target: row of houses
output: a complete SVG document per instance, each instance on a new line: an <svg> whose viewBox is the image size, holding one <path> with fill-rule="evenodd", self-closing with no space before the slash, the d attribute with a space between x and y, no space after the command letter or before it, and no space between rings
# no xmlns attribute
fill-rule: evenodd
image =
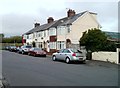
<svg viewBox="0 0 120 88"><path fill-rule="evenodd" d="M82 36L83 32L89 29L94 28L101 28L101 26L97 20L97 13L93 13L93 12L86 11L79 13L75 14L77 13L73 10L69 9L67 12L67 16L63 18L56 20L55 21L53 17L49 17L46 24L40 25L40 23L35 23L34 26L30 31L26 32L23 36L23 44L26 45L30 45L34 42L36 47L42 48L46 49L47 52L53 52L57 50L59 50L65 48L73 47L75 48L79 47L79 41Z"/></svg>

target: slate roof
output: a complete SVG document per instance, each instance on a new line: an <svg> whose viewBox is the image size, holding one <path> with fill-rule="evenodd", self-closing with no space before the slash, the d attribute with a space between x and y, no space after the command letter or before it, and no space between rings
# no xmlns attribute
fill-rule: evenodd
<svg viewBox="0 0 120 88"><path fill-rule="evenodd" d="M26 34L32 34L30 33L41 31L49 28L57 21L54 21L54 22L46 24L44 24L40 26L38 26L25 33Z"/></svg>
<svg viewBox="0 0 120 88"><path fill-rule="evenodd" d="M58 20L56 23L51 26L51 27L55 27L60 26L70 25L77 19L85 13L87 11L80 13L70 17L66 17Z"/></svg>
<svg viewBox="0 0 120 88"><path fill-rule="evenodd" d="M55 27L60 26L70 25L77 19L85 13L88 11L83 11L85 12L82 12L70 17L66 17L55 21L51 23L41 25L41 26L36 27L32 29L26 33L24 34L30 34L31 33L40 31L45 30L51 27ZM97 13L89 12L91 14L95 14Z"/></svg>

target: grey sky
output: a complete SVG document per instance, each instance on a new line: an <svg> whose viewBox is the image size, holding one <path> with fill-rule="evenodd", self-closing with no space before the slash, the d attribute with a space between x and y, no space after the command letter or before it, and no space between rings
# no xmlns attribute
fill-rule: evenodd
<svg viewBox="0 0 120 88"><path fill-rule="evenodd" d="M103 2L105 1L99 2L93 2L95 1L89 2L84 0L84 3L82 0L78 1L62 0L25 0L0 0L0 30L1 28L0 32L4 33L7 36L21 35L26 32L33 28L33 24L37 21L38 22L40 22L40 24L43 24L47 22L47 18L50 16L51 16L56 20L66 16L67 15L66 13L68 9L65 8L70 8L75 10L77 12L75 13L80 13L80 12L88 10L88 11L95 12L99 15L97 15L98 20L102 27L102 29L100 30L106 31L110 31L117 32L118 30L118 2L114 0L112 0L116 2L107 2L109 1Z"/></svg>

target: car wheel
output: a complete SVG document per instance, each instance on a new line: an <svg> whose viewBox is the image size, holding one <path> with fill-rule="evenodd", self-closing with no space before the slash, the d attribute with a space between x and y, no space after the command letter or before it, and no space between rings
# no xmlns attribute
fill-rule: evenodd
<svg viewBox="0 0 120 88"><path fill-rule="evenodd" d="M36 57L36 54L32 55L35 57Z"/></svg>
<svg viewBox="0 0 120 88"><path fill-rule="evenodd" d="M65 60L65 61L68 65L70 63L70 59L67 57Z"/></svg>
<svg viewBox="0 0 120 88"><path fill-rule="evenodd" d="M29 56L32 54L28 53Z"/></svg>
<svg viewBox="0 0 120 88"><path fill-rule="evenodd" d="M85 60L81 62L84 64L86 64L86 60Z"/></svg>
<svg viewBox="0 0 120 88"><path fill-rule="evenodd" d="M56 61L56 56L53 56L52 59L54 61Z"/></svg>
<svg viewBox="0 0 120 88"><path fill-rule="evenodd" d="M22 51L22 54L24 54L24 51Z"/></svg>

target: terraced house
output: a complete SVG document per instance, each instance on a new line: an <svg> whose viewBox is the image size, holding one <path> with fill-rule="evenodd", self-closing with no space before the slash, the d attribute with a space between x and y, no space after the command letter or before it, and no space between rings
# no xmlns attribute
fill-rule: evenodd
<svg viewBox="0 0 120 88"><path fill-rule="evenodd" d="M78 47L79 47L79 41L80 37L82 37L83 32L89 29L94 28L99 28L101 27L97 20L97 13L93 13L93 12L86 11L76 14L77 13L73 10L69 9L67 12L67 16L58 20L54 20L53 17L49 17L47 20L48 23L41 25L39 24L41 23L35 23L35 24L34 28L29 31L23 35L23 43L26 44L32 44L34 42L36 46L37 47L46 49L47 52L54 52L55 50L59 50L64 48L75 47L73 48Z"/></svg>

